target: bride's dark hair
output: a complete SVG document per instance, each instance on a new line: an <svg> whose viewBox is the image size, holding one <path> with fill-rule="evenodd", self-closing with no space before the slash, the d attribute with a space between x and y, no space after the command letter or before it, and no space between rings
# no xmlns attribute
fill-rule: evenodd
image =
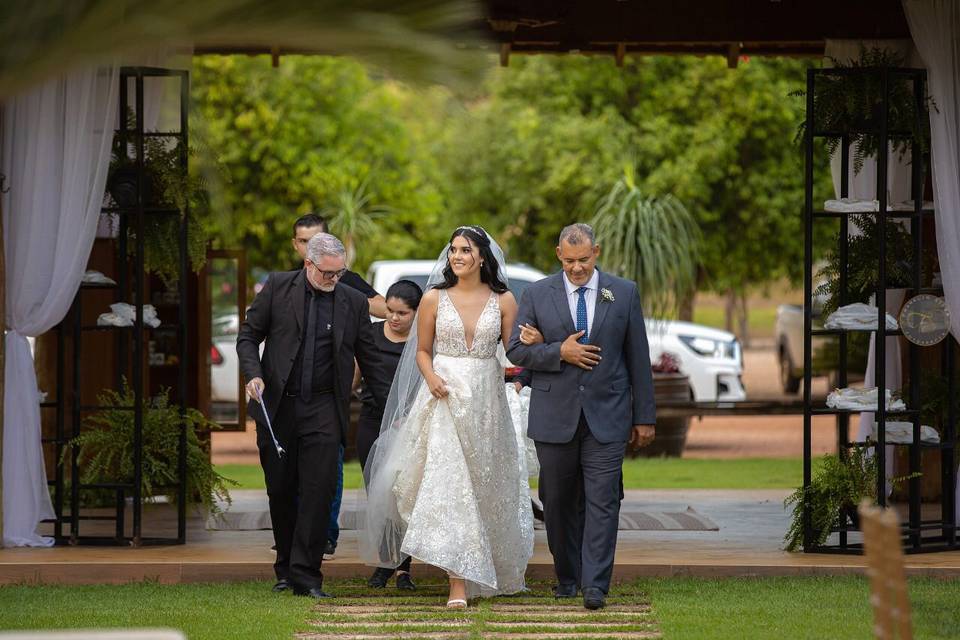
<svg viewBox="0 0 960 640"><path fill-rule="evenodd" d="M482 228L474 226L461 226L456 229L451 236L449 241L450 245L456 237L465 237L470 243L478 248L481 260L480 273L480 280L489 286L492 291L499 294L509 290L499 275L501 267L491 249L490 239ZM443 289L452 287L458 283L458 278L454 273L448 261L442 273L444 281L433 286L437 289Z"/></svg>

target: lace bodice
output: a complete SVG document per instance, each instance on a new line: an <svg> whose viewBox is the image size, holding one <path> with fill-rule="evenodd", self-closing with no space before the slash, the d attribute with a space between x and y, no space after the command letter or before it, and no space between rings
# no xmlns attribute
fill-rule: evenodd
<svg viewBox="0 0 960 640"><path fill-rule="evenodd" d="M472 345L468 348L464 323L456 308L450 299L445 289L441 289L438 305L434 348L437 355L458 357L491 358L496 357L498 343L501 339L501 321L498 295L492 292L477 321Z"/></svg>

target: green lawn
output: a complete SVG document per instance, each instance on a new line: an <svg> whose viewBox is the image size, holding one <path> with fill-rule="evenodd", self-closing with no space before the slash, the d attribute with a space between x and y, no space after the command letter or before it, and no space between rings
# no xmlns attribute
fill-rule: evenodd
<svg viewBox="0 0 960 640"><path fill-rule="evenodd" d="M869 588L866 580L858 577L811 577L803 578L730 579L721 580L677 578L641 581L634 586L649 596L666 639L692 640L728 638L742 640L791 639L839 639L870 638L872 617L868 599ZM960 582L929 579L911 579L910 596L913 610L915 639L938 639L957 638L960 627L960 609L956 604L960 591Z"/></svg>
<svg viewBox="0 0 960 640"><path fill-rule="evenodd" d="M160 585L155 583L94 586L0 586L0 629L106 628L128 626L178 628L191 640L214 640L232 638L292 638L294 633L311 629L308 621L320 618L328 622L350 622L353 614L325 613L308 599L272 594L266 581L229 584ZM866 580L859 577L819 577L811 578L717 579L674 578L642 580L614 587L610 602L625 605L652 604L652 613L634 625L658 625L667 640L733 639L738 640L850 638L870 638L871 618ZM461 614L422 607L441 604L446 594L442 582L424 581L417 597L400 597L394 589L374 595L357 580L329 580L326 586L339 597L329 605L348 604L389 605L396 611L366 617L362 627L341 630L346 633L378 631L411 634L428 631L423 627L405 629L404 623L412 618L439 624L466 616L471 637L479 638L491 630L489 622L523 622L523 612L497 613L490 609L491 603L551 605L554 601L547 595L547 583L534 584L528 597L483 601ZM917 639L956 639L960 621L960 581L913 579L909 585ZM600 612L588 620L611 621L612 616ZM552 614L557 622L563 614Z"/></svg>
<svg viewBox="0 0 960 640"><path fill-rule="evenodd" d="M624 487L630 489L763 489L795 488L802 482L802 460L798 458L692 459L676 458L659 458L655 459L629 459L624 462ZM239 489L264 489L263 473L258 465L218 465L217 470L224 475L239 482ZM349 489L361 488L361 473L358 461L345 463L344 485Z"/></svg>

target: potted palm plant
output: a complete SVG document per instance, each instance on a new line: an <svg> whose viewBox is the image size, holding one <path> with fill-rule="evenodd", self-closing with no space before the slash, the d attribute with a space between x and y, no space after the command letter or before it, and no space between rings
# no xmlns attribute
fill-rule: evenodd
<svg viewBox="0 0 960 640"><path fill-rule="evenodd" d="M601 202L592 221L598 241L603 250L601 259L606 270L636 282L643 300L644 311L648 318L660 318L675 315L679 301L695 288L701 234L694 216L672 195L660 197L645 195L638 186L634 170L629 166ZM653 366L655 395L658 401L682 402L690 399L689 379L679 368L676 358L667 353ZM690 417L657 417L655 443L638 451L633 455L654 456L680 456L685 445Z"/></svg>

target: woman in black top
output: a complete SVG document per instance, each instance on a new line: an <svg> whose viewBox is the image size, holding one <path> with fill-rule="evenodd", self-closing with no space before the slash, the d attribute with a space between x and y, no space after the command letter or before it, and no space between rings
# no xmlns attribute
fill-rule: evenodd
<svg viewBox="0 0 960 640"><path fill-rule="evenodd" d="M394 377L406 341L411 330L422 294L420 287L410 280L399 280L388 289L385 301L387 310L386 321L374 324L374 338L389 376ZM372 446L379 435L384 410L377 406L372 394L364 389L362 396L363 404L359 419L356 444L361 466L365 467ZM398 589L413 590L415 586L410 577L410 559L409 557L396 569ZM395 570L378 567L367 583L372 587L384 588Z"/></svg>

